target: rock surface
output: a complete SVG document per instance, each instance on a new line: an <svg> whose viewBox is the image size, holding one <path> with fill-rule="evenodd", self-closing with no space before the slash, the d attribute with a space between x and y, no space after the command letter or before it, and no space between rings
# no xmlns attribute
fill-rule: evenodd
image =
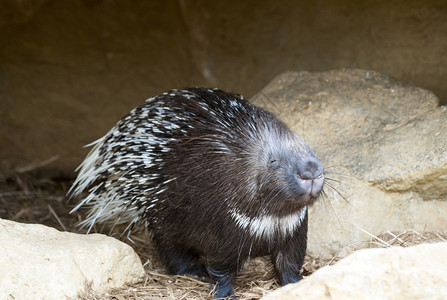
<svg viewBox="0 0 447 300"><path fill-rule="evenodd" d="M298 283L285 286L265 296L262 300L299 299L317 299L321 300L328 299L336 300L363 299L388 299L392 300L423 299L447 299L447 242L442 243L424 244L407 248L394 247L385 249L368 249L360 250L331 266L323 267L307 278Z"/></svg>
<svg viewBox="0 0 447 300"><path fill-rule="evenodd" d="M322 162L328 179L325 188L325 196L310 209L309 240L309 254L329 259L344 247L371 239L367 232L376 236L387 231L403 231L409 229L420 231L447 231L447 134L447 108L438 106L438 99L429 91L403 84L373 71L343 69L323 73L293 72L286 73L276 78L252 99L253 103L273 112L304 139L314 150Z"/></svg>
<svg viewBox="0 0 447 300"><path fill-rule="evenodd" d="M131 247L115 239L99 234L83 235L65 232L60 232L56 229L36 224L24 224L0 219L0 294L3 299L75 299L80 292L84 291L85 285L90 283L93 290L100 292L106 292L113 288L137 282L145 275L140 259Z"/></svg>
<svg viewBox="0 0 447 300"><path fill-rule="evenodd" d="M447 4L446 0L414 1L403 0L347 1L264 1L142 0L136 1L114 0L1 0L0 6L0 168L12 172L45 162L42 172L63 172L70 176L89 151L82 148L105 134L113 125L133 108L148 98L170 89L194 85L217 87L249 97L256 93L275 76L287 70L329 70L346 66L361 67L365 66L432 90L447 104L447 87L445 83L447 66Z"/></svg>

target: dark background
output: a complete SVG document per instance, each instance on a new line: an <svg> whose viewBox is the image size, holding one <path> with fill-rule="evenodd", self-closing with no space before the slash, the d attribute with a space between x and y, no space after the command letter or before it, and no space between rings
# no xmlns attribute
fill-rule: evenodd
<svg viewBox="0 0 447 300"><path fill-rule="evenodd" d="M252 96L277 75L288 70L321 72L337 68L359 68L375 70L405 82L431 90L439 97L441 103L447 104L447 1L346 1L192 1L63 0L0 0L0 170L17 170L41 164L47 169L71 173L88 152L82 146L102 136L129 110L151 96L170 89L194 85L211 86Z"/></svg>

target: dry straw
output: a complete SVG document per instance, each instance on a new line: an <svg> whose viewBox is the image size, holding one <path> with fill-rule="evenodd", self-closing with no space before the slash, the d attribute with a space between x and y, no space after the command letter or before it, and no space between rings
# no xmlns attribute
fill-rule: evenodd
<svg viewBox="0 0 447 300"><path fill-rule="evenodd" d="M58 180L44 178L36 179L26 173L18 172L14 174L0 174L0 218L8 219L26 223L39 223L62 230L77 232L76 222L83 217L79 214L69 215L70 208L64 196L70 183L62 178ZM144 233L139 236L130 237L136 243L132 245L145 263L146 275L144 281L133 286L115 290L107 294L98 295L92 290L89 283L85 283L85 292L79 297L84 300L111 299L121 300L138 299L159 300L163 299L182 300L212 299L208 283L187 277L167 275L163 267L157 259L149 239ZM329 261L307 255L303 269L304 277L308 276L323 266L334 263L358 249L397 246L407 247L423 243L446 241L447 236L431 232L418 232L410 229L399 233L389 231L379 236L375 236L365 231L370 236L369 240L347 246ZM267 258L256 258L247 263L243 271L237 278L234 286L236 295L240 300L257 299L277 288L278 284L273 277L272 266Z"/></svg>

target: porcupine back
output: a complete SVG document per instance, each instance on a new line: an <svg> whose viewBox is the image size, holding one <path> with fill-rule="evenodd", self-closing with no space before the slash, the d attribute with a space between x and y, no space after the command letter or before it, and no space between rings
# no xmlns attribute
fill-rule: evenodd
<svg viewBox="0 0 447 300"><path fill-rule="evenodd" d="M109 221L114 224L156 223L161 210L165 207L176 206L188 206L192 200L196 208L200 207L213 216L224 208L254 216L265 211L266 207L254 207L259 197L259 183L263 180L272 180L279 184L286 184L283 178L275 178L260 162L263 155L278 158L276 152L281 152L281 159L303 159L303 153L311 157L314 153L294 134L271 114L250 104L241 97L215 89L191 88L183 90L174 90L149 99L133 110L121 120L103 137L93 143L94 147L79 168L79 174L71 190L73 196L88 191L88 195L74 210L82 206L91 207L88 218L82 223L90 228L95 222L104 223Z"/></svg>
<svg viewBox="0 0 447 300"><path fill-rule="evenodd" d="M169 154L173 148L189 142L188 137L201 136L204 149L189 149L203 154L210 151L223 153L228 150L221 137L227 138L228 130L233 131L235 115L230 111L227 115L228 106L237 108L238 113L249 114L245 107L233 99L224 102L218 90L210 94L215 96L213 100L205 102L200 97L201 90L193 89L180 91L175 90L149 99L133 110L121 120L104 136L88 146L95 145L79 168L79 174L70 191L74 196L88 190L89 194L75 209L85 205L91 207L90 214L83 224L90 227L96 222L101 223L107 222L133 224L143 220L164 196L168 183L177 179L178 174L169 174L165 170L173 170L175 161L169 161L169 157L186 155L188 151L182 150L176 155ZM197 169L199 161L182 161L192 173ZM203 169L196 172L202 173Z"/></svg>

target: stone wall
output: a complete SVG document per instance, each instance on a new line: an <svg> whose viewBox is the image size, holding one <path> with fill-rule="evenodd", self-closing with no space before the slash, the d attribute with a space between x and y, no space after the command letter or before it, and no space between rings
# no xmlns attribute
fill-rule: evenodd
<svg viewBox="0 0 447 300"><path fill-rule="evenodd" d="M168 89L193 85L214 86L252 96L277 75L287 70L322 71L343 67L352 67L375 70L403 81L432 90L444 104L447 99L447 89L445 84L447 65L447 4L443 1L252 1L165 1L83 0L2 0L0 6L0 169L12 170L57 157L47 168L70 172L81 162L87 151L82 146L102 136L112 125L132 108L150 96Z"/></svg>

